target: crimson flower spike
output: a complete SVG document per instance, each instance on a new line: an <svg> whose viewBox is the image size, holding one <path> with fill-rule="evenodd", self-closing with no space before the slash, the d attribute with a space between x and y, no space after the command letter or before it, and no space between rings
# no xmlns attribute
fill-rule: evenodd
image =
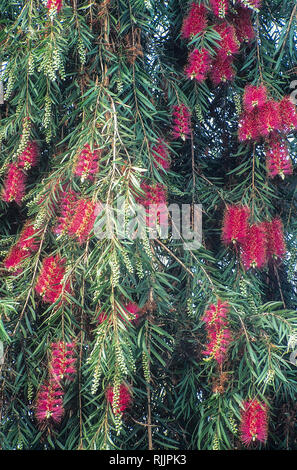
<svg viewBox="0 0 297 470"><path fill-rule="evenodd" d="M59 12L62 6L62 0L48 0L47 3L47 8L50 16L54 14Z"/></svg>
<svg viewBox="0 0 297 470"><path fill-rule="evenodd" d="M289 150L288 145L286 138L277 132L272 132L268 138L266 144L266 164L269 177L273 178L278 175L283 179L285 178L285 175L290 175L293 173L293 169L289 154Z"/></svg>
<svg viewBox="0 0 297 470"><path fill-rule="evenodd" d="M61 420L64 413L63 402L63 397L64 393L60 386L57 382L53 381L49 381L42 385L38 394L36 404L35 415L37 420L42 424L49 421L50 419L55 423L59 423Z"/></svg>
<svg viewBox="0 0 297 470"><path fill-rule="evenodd" d="M240 429L241 439L244 444L248 446L253 442L257 441L265 443L267 439L268 429L268 408L265 403L261 402L257 399L251 399L243 402L243 409L241 412L241 420Z"/></svg>
<svg viewBox="0 0 297 470"><path fill-rule="evenodd" d="M221 83L226 83L224 82L232 81L235 75L235 71L233 65L233 57L231 56L226 57L221 55L217 55L213 60L211 65L210 74L210 78L213 84L217 86Z"/></svg>
<svg viewBox="0 0 297 470"><path fill-rule="evenodd" d="M264 223L257 223L259 224L254 224L249 227L247 234L241 246L241 255L243 264L246 270L250 268L261 268L266 264L267 258L266 233Z"/></svg>
<svg viewBox="0 0 297 470"><path fill-rule="evenodd" d="M264 222L264 225L266 233L266 242L267 254L268 260L277 260L283 258L286 252L286 247L284 237L283 225L281 220L278 216L269 221Z"/></svg>
<svg viewBox="0 0 297 470"><path fill-rule="evenodd" d="M251 112L253 111L253 109L262 107L267 101L267 90L265 86L264 85L256 86L251 85L247 85L244 90L243 101L243 106L246 111Z"/></svg>
<svg viewBox="0 0 297 470"><path fill-rule="evenodd" d="M23 168L24 170L28 170L32 167L36 166L38 162L39 151L39 147L35 141L30 141L27 145L25 149L18 157L17 164L19 168Z"/></svg>
<svg viewBox="0 0 297 470"><path fill-rule="evenodd" d="M63 280L65 272L66 259L57 255L55 256L49 256L43 260L42 267L38 278L35 287L36 292L42 296L44 302L53 303L59 298L63 291ZM70 292L70 283L71 282L67 281L64 288L64 292Z"/></svg>
<svg viewBox="0 0 297 470"><path fill-rule="evenodd" d="M237 40L241 43L245 42L250 43L255 37L255 32L254 27L252 21L252 14L250 10L246 8L242 7L237 7L236 11L231 17L232 23L235 28Z"/></svg>
<svg viewBox="0 0 297 470"><path fill-rule="evenodd" d="M207 25L207 11L204 5L193 2L190 7L189 13L184 19L181 32L181 37L188 39L202 32L206 29Z"/></svg>
<svg viewBox="0 0 297 470"><path fill-rule="evenodd" d="M78 240L79 244L85 243L89 238L95 222L99 209L99 203L89 200L91 199L82 198L77 201L73 210L73 216L69 224L68 229L68 235Z"/></svg>
<svg viewBox="0 0 297 470"><path fill-rule="evenodd" d="M190 55L188 60L188 64L185 70L186 75L191 79L196 79L199 83L205 80L211 64L211 60L209 52L204 48L200 49L202 50L195 49Z"/></svg>
<svg viewBox="0 0 297 470"><path fill-rule="evenodd" d="M166 142L159 138L157 142L157 144L152 147L152 152L155 162L154 161L154 166L159 169L159 165L165 170L169 169L171 164L170 159L168 148Z"/></svg>
<svg viewBox="0 0 297 470"><path fill-rule="evenodd" d="M191 114L189 109L183 104L179 105L175 105L173 108L173 137L176 139L180 138L185 141L189 137L191 130Z"/></svg>
<svg viewBox="0 0 297 470"><path fill-rule="evenodd" d="M100 151L98 150L91 151L91 148L89 144L85 144L83 149L80 151L76 157L75 162L73 169L74 176L80 176L82 181L89 178L92 182L96 173L98 173L99 165Z"/></svg>
<svg viewBox="0 0 297 470"><path fill-rule="evenodd" d="M222 240L225 245L234 244L243 242L247 235L248 229L248 221L250 214L250 210L247 206L233 205L229 205L226 209L224 214L222 232Z"/></svg>
<svg viewBox="0 0 297 470"><path fill-rule="evenodd" d="M114 411L116 414L123 413L130 404L132 400L131 394L127 386L124 383L120 385L119 394L119 399L118 406ZM106 391L106 396L107 402L111 404L112 407L114 407L114 387L110 386L109 386Z"/></svg>
<svg viewBox="0 0 297 470"><path fill-rule="evenodd" d="M59 383L64 379L68 379L72 380L72 375L76 373L76 369L74 366L76 359L74 355L75 344L73 342L67 343L60 341L59 342L51 344L51 359L49 367L50 375L53 380Z"/></svg>
<svg viewBox="0 0 297 470"><path fill-rule="evenodd" d="M22 201L25 194L27 175L18 165L12 163L8 165L8 171L5 178L3 191L2 192L2 199L7 202L15 201L19 206Z"/></svg>

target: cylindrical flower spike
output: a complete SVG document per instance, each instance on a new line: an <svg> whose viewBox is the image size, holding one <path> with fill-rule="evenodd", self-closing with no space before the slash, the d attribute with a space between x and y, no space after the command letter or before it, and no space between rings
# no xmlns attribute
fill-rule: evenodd
<svg viewBox="0 0 297 470"><path fill-rule="evenodd" d="M173 137L176 139L180 138L185 141L189 137L191 130L191 114L188 108L184 104L173 106Z"/></svg>
<svg viewBox="0 0 297 470"><path fill-rule="evenodd" d="M66 234L70 223L71 222L75 212L75 207L78 200L78 194L74 191L70 189L63 192L60 202L60 214L58 218L58 223L54 229L54 233L58 235Z"/></svg>
<svg viewBox="0 0 297 470"><path fill-rule="evenodd" d="M219 298L217 304L211 304L207 309L202 319L206 324L208 329L213 329L218 330L228 325L228 314L230 308L228 302L222 302Z"/></svg>
<svg viewBox="0 0 297 470"><path fill-rule="evenodd" d="M231 56L239 51L240 44L239 43L236 36L236 31L234 26L224 21L224 22L214 26L214 29L221 37L219 44L220 47L217 52L218 56L224 59Z"/></svg>
<svg viewBox="0 0 297 470"><path fill-rule="evenodd" d="M47 3L47 8L50 16L55 14L59 12L62 6L62 0L48 0Z"/></svg>
<svg viewBox="0 0 297 470"><path fill-rule="evenodd" d="M272 132L269 137L266 144L266 164L269 177L273 178L278 175L283 179L285 178L285 175L290 175L293 173L293 169L289 154L288 144L285 138L280 134L276 132Z"/></svg>
<svg viewBox="0 0 297 470"><path fill-rule="evenodd" d="M80 151L76 157L75 163L73 168L73 172L75 176L80 176L82 181L86 179L94 180L94 175L98 172L99 166L99 162L100 154L99 150L90 151L92 150L89 144L85 144L83 149Z"/></svg>
<svg viewBox="0 0 297 470"><path fill-rule="evenodd" d="M242 7L237 7L236 12L232 16L232 24L234 25L237 39L239 43L252 41L255 37L255 30L253 26L252 19L252 15L250 10L246 8Z"/></svg>
<svg viewBox="0 0 297 470"><path fill-rule="evenodd" d="M76 373L76 368L73 366L77 359L74 357L74 353L75 343L66 343L60 340L59 342L51 344L51 359L49 367L49 371L51 379L59 384L63 379L68 379L72 380L72 375Z"/></svg>
<svg viewBox="0 0 297 470"><path fill-rule="evenodd" d="M190 55L188 60L188 64L185 70L186 75L191 79L195 79L199 82L204 81L208 72L210 68L211 60L209 53L206 49L202 48L201 50L195 49Z"/></svg>
<svg viewBox="0 0 297 470"><path fill-rule="evenodd" d="M283 258L286 252L286 247L284 237L283 225L281 220L278 216L269 221L264 222L264 225L266 233L266 244L267 256L269 260L275 260Z"/></svg>
<svg viewBox="0 0 297 470"><path fill-rule="evenodd" d="M280 130L285 133L289 133L294 130L297 129L297 115L296 106L291 100L290 96L286 96L278 103L279 107L279 111L281 124Z"/></svg>
<svg viewBox="0 0 297 470"><path fill-rule="evenodd" d="M196 3L192 3L188 14L185 18L183 22L181 33L181 37L188 39L205 30L207 26L207 17L206 15L207 11L204 5Z"/></svg>
<svg viewBox="0 0 297 470"><path fill-rule="evenodd" d="M15 201L19 205L20 205L25 194L25 189L27 176L25 172L17 165L13 163L8 165L8 171L4 183L4 187L2 193L2 199L7 202Z"/></svg>
<svg viewBox="0 0 297 470"><path fill-rule="evenodd" d="M266 236L265 227L263 223L257 223L259 224L254 224L249 227L247 234L241 246L241 255L244 267L247 270L252 267L253 268L259 268L263 267L266 263L267 259L266 244Z"/></svg>
<svg viewBox="0 0 297 470"><path fill-rule="evenodd" d="M44 302L53 303L59 298L63 291L63 279L65 272L66 259L57 255L55 256L49 256L43 260L42 267L38 278L35 287L36 292L42 296ZM64 287L64 292L70 292L70 283L71 282L67 281Z"/></svg>
<svg viewBox="0 0 297 470"><path fill-rule="evenodd" d="M233 244L238 243L242 243L247 235L249 225L248 221L250 214L250 210L247 206L233 205L229 205L226 209L224 215L222 231L222 239L225 245Z"/></svg>
<svg viewBox="0 0 297 470"><path fill-rule="evenodd" d="M81 198L76 202L73 212L73 216L68 228L68 235L78 240L79 244L85 243L89 238L95 222L97 216L97 212L98 204L95 202L85 198Z"/></svg>
<svg viewBox="0 0 297 470"><path fill-rule="evenodd" d="M166 204L167 195L165 186L160 183L153 185L149 184L143 181L140 186L142 191L144 192L144 195L140 195L135 198L136 202L144 206L146 214L146 225L152 228L156 228L156 224L158 223L162 226L168 222L168 214Z"/></svg>
<svg viewBox="0 0 297 470"><path fill-rule="evenodd" d="M249 445L253 442L257 441L265 443L267 439L268 429L268 408L265 403L261 402L257 399L243 401L243 409L241 412L241 424L240 429L242 442L246 445Z"/></svg>
<svg viewBox="0 0 297 470"><path fill-rule="evenodd" d="M58 423L60 422L64 413L63 403L63 399L64 393L59 384L53 381L49 381L41 386L37 399L35 413L37 419L41 424L47 422L51 419L53 422Z"/></svg>
<svg viewBox="0 0 297 470"><path fill-rule="evenodd" d="M128 388L125 384L121 384L119 390L119 397L118 406L114 411L116 414L123 413L130 404L132 400L131 394ZM114 409L114 388L110 386L109 386L106 391L106 398L108 402Z"/></svg>
<svg viewBox="0 0 297 470"><path fill-rule="evenodd" d="M213 60L211 65L210 74L210 78L213 84L217 87L220 83L224 83L233 79L235 75L235 71L233 65L233 56L224 57L218 54Z"/></svg>
<svg viewBox="0 0 297 470"><path fill-rule="evenodd" d="M153 156L155 161L153 165L157 168L160 168L160 165L164 170L168 170L170 167L170 163L171 165L168 148L166 142L159 138L157 144L153 146L152 151Z"/></svg>
<svg viewBox="0 0 297 470"><path fill-rule="evenodd" d="M247 85L245 88L243 98L243 103L244 109L248 112L252 112L255 108L259 108L263 106L267 101L267 91L265 86L264 85L256 86L251 85Z"/></svg>

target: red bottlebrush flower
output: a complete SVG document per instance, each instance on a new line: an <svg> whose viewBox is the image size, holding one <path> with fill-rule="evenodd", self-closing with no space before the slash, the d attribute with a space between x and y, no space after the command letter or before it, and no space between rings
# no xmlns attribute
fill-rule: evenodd
<svg viewBox="0 0 297 470"><path fill-rule="evenodd" d="M261 108L258 108L257 123L257 127L260 135L265 137L274 130L279 130L281 126L281 123L278 103L269 99Z"/></svg>
<svg viewBox="0 0 297 470"><path fill-rule="evenodd" d="M119 390L119 398L118 403L116 408L115 409L114 398L114 388L110 386L110 387L107 388L106 393L106 398L113 408L113 410L116 414L121 413L123 413L130 404L132 400L132 398L130 392L128 388L125 384L121 384Z"/></svg>
<svg viewBox="0 0 297 470"><path fill-rule="evenodd" d="M15 274L17 274L21 272L21 270L16 270L21 263L27 258L30 256L30 252L21 248L16 244L16 245L12 246L9 251L7 255L3 261L3 264L5 268L6 269L13 272Z"/></svg>
<svg viewBox="0 0 297 470"><path fill-rule="evenodd" d="M212 82L217 87L220 83L233 80L235 75L235 71L233 67L233 57L225 57L225 58L219 55L212 61L212 65L210 73L210 78Z"/></svg>
<svg viewBox="0 0 297 470"><path fill-rule="evenodd" d="M291 101L290 96L285 96L279 103L279 110L281 125L280 130L285 133L289 133L297 128L297 115L296 108L295 104Z"/></svg>
<svg viewBox="0 0 297 470"><path fill-rule="evenodd" d="M52 14L56 12L59 12L62 6L62 0L48 0L47 5L47 9L49 10L49 14Z"/></svg>
<svg viewBox="0 0 297 470"><path fill-rule="evenodd" d="M266 236L265 227L263 223L258 223L260 224L255 224L249 227L247 235L242 244L242 250L241 255L244 266L247 271L251 267L256 268L254 267L260 268L264 266L267 260L266 241Z"/></svg>
<svg viewBox="0 0 297 470"><path fill-rule="evenodd" d="M158 141L156 145L152 147L152 152L155 162L154 161L154 166L158 169L160 165L164 170L169 170L171 162L170 161L169 153L168 148L166 142L161 139L158 139Z"/></svg>
<svg viewBox="0 0 297 470"><path fill-rule="evenodd" d="M282 259L286 252L286 249L284 237L283 226L282 222L280 218L276 217L269 222L269 221L264 222L264 225L266 233L266 242L267 256L269 260L276 259Z"/></svg>
<svg viewBox="0 0 297 470"><path fill-rule="evenodd" d="M220 18L224 18L226 16L228 9L228 0L210 0L210 4L213 11L216 16Z"/></svg>
<svg viewBox="0 0 297 470"><path fill-rule="evenodd" d="M263 0L240 0L240 1L245 7L250 8L256 11L259 11L259 9L261 6L261 1Z"/></svg>
<svg viewBox="0 0 297 470"><path fill-rule="evenodd" d="M243 98L243 103L244 109L248 112L252 112L254 108L258 107L259 108L263 106L267 101L267 91L265 86L263 85L258 86L248 85L245 88Z"/></svg>
<svg viewBox="0 0 297 470"><path fill-rule="evenodd" d="M50 376L54 382L60 383L64 379L68 379L73 380L71 375L76 373L76 369L73 364L76 362L76 358L72 356L74 356L74 352L75 344L71 342L72 343L66 343L61 341L51 344L51 359L49 367Z"/></svg>
<svg viewBox="0 0 297 470"><path fill-rule="evenodd" d="M251 13L248 9L243 7L239 7L234 15L232 15L232 23L235 28L237 38L240 43L244 42L248 42L252 41L255 37L255 32L252 21L252 17Z"/></svg>
<svg viewBox="0 0 297 470"><path fill-rule="evenodd" d="M23 169L28 170L32 167L36 166L38 162L39 148L35 141L30 141L24 151L19 155L17 163L18 167Z"/></svg>
<svg viewBox="0 0 297 470"><path fill-rule="evenodd" d="M191 114L188 108L184 104L173 106L173 137L176 139L180 138L185 141L190 134L191 130Z"/></svg>
<svg viewBox="0 0 297 470"><path fill-rule="evenodd" d="M80 176L83 182L87 178L94 181L94 176L98 171L99 167L99 163L100 151L96 150L92 152L89 144L85 144L83 149L79 153L76 157L75 163L73 168L73 172L75 176Z"/></svg>
<svg viewBox="0 0 297 470"><path fill-rule="evenodd" d="M35 252L38 250L39 244L38 236L39 228L37 231L34 227L32 220L28 220L25 224L20 234L17 244L21 249L28 250L31 252Z"/></svg>
<svg viewBox="0 0 297 470"><path fill-rule="evenodd" d="M25 172L15 164L12 163L8 165L8 171L5 179L4 186L2 193L2 199L7 202L15 201L16 203L20 205L23 198L25 194L25 190L26 178L27 176Z"/></svg>
<svg viewBox="0 0 297 470"><path fill-rule="evenodd" d="M37 420L41 423L43 423L50 419L52 419L55 423L59 423L64 413L63 402L63 397L64 393L60 386L57 382L50 381L41 386L40 390L38 394L35 413Z"/></svg>
<svg viewBox="0 0 297 470"><path fill-rule="evenodd" d="M146 223L150 228L155 228L158 221L161 226L167 225L168 220L168 216L166 204L166 191L165 186L159 183L155 185L151 185L144 182L142 182L140 186L142 190L145 194L136 197L136 202L142 205L146 210Z"/></svg>
<svg viewBox="0 0 297 470"><path fill-rule="evenodd" d="M189 79L193 79L195 78L198 82L202 82L206 79L206 75L209 70L211 62L210 54L206 49L202 48L201 50L196 49L190 54L187 67L186 66L185 72Z"/></svg>
<svg viewBox="0 0 297 470"><path fill-rule="evenodd" d="M227 328L222 328L220 329L210 329L208 332L208 336L209 342L205 351L203 351L203 354L208 356L212 359L216 360L218 364L222 364L225 361L229 346L232 340L232 336L230 330Z"/></svg>
<svg viewBox="0 0 297 470"><path fill-rule="evenodd" d="M55 256L50 256L44 259L42 265L41 271L37 280L35 287L36 292L42 296L44 302L53 303L57 300L62 293L63 289L63 285L62 281L65 274L65 269L66 259L57 255ZM64 292L70 292L70 286L69 281L67 281L64 288Z"/></svg>
<svg viewBox="0 0 297 470"><path fill-rule="evenodd" d="M256 108L250 112L244 111L241 115L239 119L238 136L239 141L253 140L257 141L260 137L258 126L258 109Z"/></svg>
<svg viewBox="0 0 297 470"><path fill-rule="evenodd" d="M211 304L207 309L202 319L206 323L209 330L211 329L218 330L227 326L228 324L228 318L227 318L229 311L229 306L228 302L222 302L219 298L217 304Z"/></svg>
<svg viewBox="0 0 297 470"><path fill-rule="evenodd" d="M63 192L60 203L60 215L58 218L58 224L54 229L54 233L60 235L67 232L68 227L74 215L75 210L75 206L78 200L78 194L74 191L70 189Z"/></svg>
<svg viewBox="0 0 297 470"><path fill-rule="evenodd" d="M263 443L267 440L268 426L268 409L266 404L256 399L244 401L243 404L243 409L241 412L241 423L240 427L241 435L241 439L244 444L249 445L254 441L258 440L258 441Z"/></svg>
<svg viewBox="0 0 297 470"><path fill-rule="evenodd" d="M237 39L236 35L236 31L234 26L225 22L219 24L214 27L214 29L221 37L219 44L220 48L217 55L224 59L235 54L239 51L239 47L240 45Z"/></svg>
<svg viewBox="0 0 297 470"><path fill-rule="evenodd" d="M266 164L269 176L273 178L278 174L283 180L285 177L285 175L290 175L293 173L293 169L291 161L289 155L289 151L287 141L279 134L273 131L270 135L267 141L266 152Z"/></svg>
<svg viewBox="0 0 297 470"><path fill-rule="evenodd" d="M238 243L242 243L247 235L249 224L248 226L248 222L250 211L247 206L232 205L227 207L224 214L223 224L222 231L222 239L224 244L226 245Z"/></svg>
<svg viewBox="0 0 297 470"><path fill-rule="evenodd" d="M192 37L199 33L203 32L207 26L207 18L206 14L207 12L205 6L202 4L192 3L188 14L185 18L183 22L181 33L182 37L187 39Z"/></svg>
<svg viewBox="0 0 297 470"><path fill-rule="evenodd" d="M85 242L89 239L91 231L94 225L97 215L97 208L98 204L88 199L81 198L83 199L78 200L74 208L74 214L68 228L68 234L72 237L78 239L79 243L81 244Z"/></svg>

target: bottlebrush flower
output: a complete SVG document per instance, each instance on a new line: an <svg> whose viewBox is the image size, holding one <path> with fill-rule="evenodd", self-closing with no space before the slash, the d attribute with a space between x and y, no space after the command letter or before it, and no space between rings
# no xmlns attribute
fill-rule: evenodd
<svg viewBox="0 0 297 470"><path fill-rule="evenodd" d="M97 215L97 210L98 204L88 199L82 198L77 201L73 210L74 214L68 228L68 235L79 240L80 245L85 242L89 239L91 231L94 225Z"/></svg>
<svg viewBox="0 0 297 470"><path fill-rule="evenodd" d="M57 12L57 14L60 10L62 6L62 0L48 0L47 5L47 9L49 10L49 14L51 15Z"/></svg>
<svg viewBox="0 0 297 470"><path fill-rule="evenodd" d="M38 162L39 148L36 142L32 141L30 141L25 149L18 157L17 164L19 168L24 168L22 169L28 170L32 167L36 166Z"/></svg>
<svg viewBox="0 0 297 470"><path fill-rule="evenodd" d="M249 227L248 222L250 211L247 206L232 205L227 207L224 214L222 232L222 239L224 244L226 245L238 243L242 243L247 236L248 228Z"/></svg>
<svg viewBox="0 0 297 470"><path fill-rule="evenodd" d="M278 103L272 100L269 100L258 109L257 120L257 128L261 136L265 137L275 130L279 130L281 126L281 123Z"/></svg>
<svg viewBox="0 0 297 470"><path fill-rule="evenodd" d="M236 36L239 43L252 41L255 37L255 32L252 21L252 16L250 10L246 8L242 7L238 7L235 14L233 14L231 18L236 32Z"/></svg>
<svg viewBox="0 0 297 470"><path fill-rule="evenodd" d="M234 26L224 21L224 22L214 26L214 30L222 37L219 43L218 57L219 56L224 59L235 54L239 51L239 47L240 45L237 39L236 35L236 31Z"/></svg>
<svg viewBox="0 0 297 470"><path fill-rule="evenodd" d="M239 0L243 5L256 11L260 11L259 10L261 6L261 1L263 0Z"/></svg>
<svg viewBox="0 0 297 470"><path fill-rule="evenodd" d="M238 136L239 141L254 140L256 141L260 136L257 123L258 121L258 111L259 110L255 109L251 112L243 111L239 119Z"/></svg>
<svg viewBox="0 0 297 470"><path fill-rule="evenodd" d="M265 86L264 85L256 86L251 85L247 85L245 88L243 98L243 105L245 110L249 112L252 112L254 108L258 107L259 108L263 106L267 101L267 91Z"/></svg>
<svg viewBox="0 0 297 470"><path fill-rule="evenodd" d="M266 404L260 402L256 399L244 401L243 404L243 409L241 412L241 423L240 427L241 437L242 442L246 445L250 445L254 441L258 440L258 441L263 443L267 440L268 426L268 409Z"/></svg>
<svg viewBox="0 0 297 470"><path fill-rule="evenodd" d="M8 165L8 171L4 183L4 187L2 193L2 199L7 202L15 201L19 206L25 194L25 190L26 180L27 176L25 172L15 164L12 163Z"/></svg>
<svg viewBox="0 0 297 470"><path fill-rule="evenodd" d="M17 244L21 249L27 250L31 252L35 252L38 250L39 244L38 236L39 230L34 229L34 224L32 220L28 220L24 225L24 226L20 234Z"/></svg>
<svg viewBox="0 0 297 470"><path fill-rule="evenodd" d="M285 175L290 175L293 173L293 169L291 161L289 155L289 151L287 141L279 134L273 131L270 135L267 141L266 148L266 164L269 176L273 178L278 174L283 180L285 177Z"/></svg>
<svg viewBox="0 0 297 470"><path fill-rule="evenodd" d="M191 114L188 108L183 104L179 105L175 105L173 108L173 137L176 139L180 138L185 141L188 136L190 135L191 129L191 125L190 121L191 117Z"/></svg>
<svg viewBox="0 0 297 470"><path fill-rule="evenodd" d="M220 83L224 83L227 81L232 81L235 75L235 71L233 67L233 57L223 57L218 54L212 62L210 74L210 78L213 84L217 87Z"/></svg>
<svg viewBox="0 0 297 470"><path fill-rule="evenodd" d="M185 70L186 75L191 79L195 78L198 82L202 82L206 79L206 75L209 70L211 62L210 55L206 49L202 48L201 50L195 49L190 55L188 60L188 64Z"/></svg>
<svg viewBox="0 0 297 470"><path fill-rule="evenodd" d="M157 168L159 168L159 164L164 170L169 170L171 162L170 161L169 153L168 148L166 142L159 138L157 144L152 148L152 152L154 160L155 160L154 165Z"/></svg>
<svg viewBox="0 0 297 470"><path fill-rule="evenodd" d="M82 181L83 181L87 178L94 181L94 174L98 173L99 166L99 162L100 152L97 150L91 151L91 148L89 144L85 144L83 149L80 151L76 157L73 169L74 176L80 176Z"/></svg>
<svg viewBox="0 0 297 470"><path fill-rule="evenodd" d="M119 399L117 408L113 411L117 414L119 413L123 413L130 404L132 400L132 398L130 392L128 388L125 384L121 384L119 390ZM106 391L106 398L108 402L114 409L114 388L110 386L109 386Z"/></svg>
<svg viewBox="0 0 297 470"><path fill-rule="evenodd" d="M78 194L74 191L70 189L63 192L61 196L60 207L60 214L58 218L58 223L54 230L54 234L60 235L66 233L69 225L74 215L75 211L75 206L78 200Z"/></svg>
<svg viewBox="0 0 297 470"><path fill-rule="evenodd" d="M242 250L241 255L244 267L247 271L251 267L256 268L260 268L264 266L267 260L266 241L266 236L265 227L263 223L257 223L259 224L254 224L249 227L247 234L241 246Z"/></svg>
<svg viewBox="0 0 297 470"><path fill-rule="evenodd" d="M51 358L49 366L49 371L51 379L55 382L60 383L64 379L68 379L72 380L72 374L76 374L76 369L73 364L76 362L76 358L74 356L74 351L75 345L73 342L67 343L60 341L56 343L51 343Z"/></svg>
<svg viewBox="0 0 297 470"><path fill-rule="evenodd" d="M202 319L207 325L207 328L210 329L218 330L228 325L228 314L230 308L228 302L222 302L219 298L217 304L211 304L207 309Z"/></svg>
<svg viewBox="0 0 297 470"><path fill-rule="evenodd" d="M186 39L190 38L195 35L202 32L206 29L207 25L207 18L206 14L207 12L205 6L202 4L192 3L188 15L184 19L181 32L181 36Z"/></svg>
<svg viewBox="0 0 297 470"><path fill-rule="evenodd" d="M284 238L283 225L281 219L278 217L276 217L270 221L264 222L264 225L266 233L266 242L267 256L269 260L276 259L282 259L286 252L286 248Z"/></svg>
<svg viewBox="0 0 297 470"><path fill-rule="evenodd" d="M168 220L167 214L166 199L166 191L165 186L159 183L155 185L151 185L146 183L147 182L142 182L140 186L142 191L144 192L144 195L140 195L135 198L137 203L142 205L145 209L146 215L146 224L150 227L155 229L157 222L162 226L167 224Z"/></svg>
<svg viewBox="0 0 297 470"><path fill-rule="evenodd" d="M285 133L289 133L297 128L297 116L296 107L292 101L291 102L290 96L285 96L279 103L279 110L281 125L280 130Z"/></svg>
<svg viewBox="0 0 297 470"><path fill-rule="evenodd" d="M65 274L65 269L66 259L58 255L54 256L49 256L43 260L41 270L35 286L36 292L42 296L44 302L53 303L57 300L62 293L63 289L63 278ZM70 292L70 285L69 281L67 281L64 288L64 292Z"/></svg>
<svg viewBox="0 0 297 470"><path fill-rule="evenodd" d="M228 0L210 0L210 4L212 9L214 13L217 17L223 18L225 17L228 10Z"/></svg>
<svg viewBox="0 0 297 470"><path fill-rule="evenodd" d="M202 353L210 357L208 358L215 359L220 365L225 361L229 346L232 341L232 336L230 330L227 328L223 328L219 329L210 329L208 332L208 338L209 342L205 351Z"/></svg>
<svg viewBox="0 0 297 470"><path fill-rule="evenodd" d="M59 384L53 381L49 381L41 386L37 399L35 413L37 420L41 423L43 423L50 419L52 419L55 423L59 423L64 413L63 402L63 397L64 393Z"/></svg>
<svg viewBox="0 0 297 470"><path fill-rule="evenodd" d="M13 274L18 274L23 271L22 270L17 268L22 264L24 260L30 256L30 252L21 248L16 244L11 247L8 253L3 261L3 264L5 268L6 269L13 272Z"/></svg>

